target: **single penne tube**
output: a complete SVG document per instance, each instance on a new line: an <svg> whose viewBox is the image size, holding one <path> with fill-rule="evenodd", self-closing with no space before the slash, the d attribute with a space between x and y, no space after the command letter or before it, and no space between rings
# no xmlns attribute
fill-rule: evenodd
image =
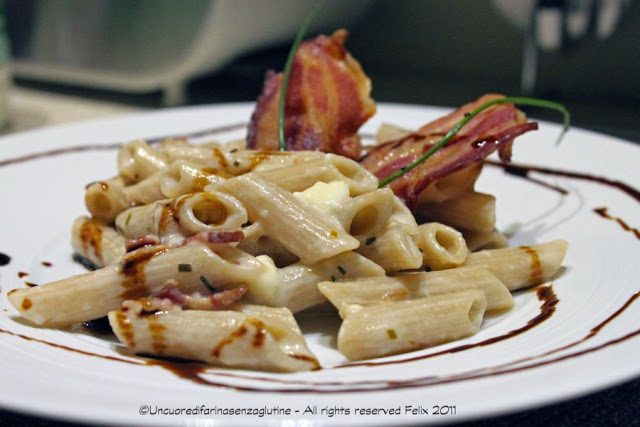
<svg viewBox="0 0 640 427"><path fill-rule="evenodd" d="M124 183L120 177L117 177L103 181L94 182L86 186L84 199L86 208L93 218L108 224L112 223L120 213L136 204L136 202L125 194L124 189Z"/></svg>
<svg viewBox="0 0 640 427"><path fill-rule="evenodd" d="M239 149L237 145L204 144L196 145L178 139L161 144L160 150L166 155L170 162L178 160L185 160L197 163L208 168L235 176L254 171L258 171L292 165L312 159L320 158L325 155L319 152L309 151L260 151Z"/></svg>
<svg viewBox="0 0 640 427"><path fill-rule="evenodd" d="M278 307L286 307L295 313L327 301L318 288L317 283L324 281L338 282L344 280L350 280L360 277L377 277L384 276L385 272L383 268L355 252L349 251L321 261L312 265L297 263L278 270L282 277L282 281L265 281L248 285L247 300L256 304Z"/></svg>
<svg viewBox="0 0 640 427"><path fill-rule="evenodd" d="M416 269L421 267L423 262L422 254L419 249L412 236L407 234L401 226L391 225L386 227L377 235L368 238L358 247L357 252L373 261L381 266L388 272L395 272L403 270Z"/></svg>
<svg viewBox="0 0 640 427"><path fill-rule="evenodd" d="M175 218L179 222L181 227L189 233L193 234L203 231L218 229L231 230L240 229L242 225L248 221L247 212L242 204L234 197L224 193L217 192L204 191L200 192L187 194L176 198L173 204L175 211Z"/></svg>
<svg viewBox="0 0 640 427"><path fill-rule="evenodd" d="M183 159L179 159L171 163L166 170L161 173L158 182L160 191L165 198L174 198L189 193L203 191L207 185L230 177L227 173L210 168L203 167L197 163L188 161Z"/></svg>
<svg viewBox="0 0 640 427"><path fill-rule="evenodd" d="M349 185L350 191L352 196L372 191L378 188L378 180L376 176L361 166L358 162L339 155L329 153L325 155L329 162L339 171L343 178Z"/></svg>
<svg viewBox="0 0 640 427"><path fill-rule="evenodd" d="M337 344L339 351L351 360L359 360L385 356L424 348L456 340L473 335L480 329L486 306L486 301L482 292L474 290L446 294L411 300L388 302L367 306L357 307L348 313L339 330Z"/></svg>
<svg viewBox="0 0 640 427"><path fill-rule="evenodd" d="M193 244L172 249L165 246L146 247L127 253L119 264L108 266L98 270L49 283L36 287L12 290L8 295L9 301L23 316L36 324L53 327L61 327L102 317L109 311L120 308L123 301L148 296L160 290L169 279L174 279L183 293L190 293L200 290L206 290L205 281L218 289L228 289L244 284L250 287L252 283L280 281L281 277L273 264L251 256L233 247L220 245L215 251L204 244Z"/></svg>
<svg viewBox="0 0 640 427"><path fill-rule="evenodd" d="M458 197L464 193L472 191L477 180L482 170L482 162L474 166L467 167L461 170L436 181L430 185L419 195L419 204L440 203Z"/></svg>
<svg viewBox="0 0 640 427"><path fill-rule="evenodd" d="M239 230L247 220L247 213L243 206L236 198L224 193L209 191L185 194L174 199L157 201L146 205L133 207L119 214L115 221L117 229L128 239L140 238L150 234L158 236L162 244L179 244L186 238L202 231L223 230Z"/></svg>
<svg viewBox="0 0 640 427"><path fill-rule="evenodd" d="M149 177L160 170L165 169L168 164L168 160L164 153L158 151L151 147L146 141L138 140L123 144L118 151L117 160L119 175L127 186L141 181Z"/></svg>
<svg viewBox="0 0 640 427"><path fill-rule="evenodd" d="M472 191L460 194L455 197L442 202L437 203L421 204L419 208L421 222L440 222L454 227L468 230L488 232L494 230L496 221L495 208L495 197L491 195Z"/></svg>
<svg viewBox="0 0 640 427"><path fill-rule="evenodd" d="M510 291L538 285L548 281L557 273L565 256L568 244L565 240L556 240L532 246L524 246L496 249L484 250L472 253L466 258L465 265L480 265L485 267L500 279Z"/></svg>
<svg viewBox="0 0 640 427"><path fill-rule="evenodd" d="M416 243L422 255L424 265L429 267L432 270L439 270L457 267L463 264L468 254L468 249L465 241L461 233L453 228L440 223L433 222L420 225L418 228L418 232L414 237Z"/></svg>
<svg viewBox="0 0 640 427"><path fill-rule="evenodd" d="M418 225L414 216L410 210L400 198L396 197L394 199L392 213L388 224L398 228L407 234L413 236L418 233Z"/></svg>
<svg viewBox="0 0 640 427"><path fill-rule="evenodd" d="M209 188L232 195L240 200L248 212L248 218L251 223L260 222L265 234L276 239L288 250L300 258L304 263L312 264L343 252L355 249L359 246L358 240L351 236L334 221L328 219L310 205L300 200L287 191L280 188L254 173L250 173L207 186Z"/></svg>
<svg viewBox="0 0 640 427"><path fill-rule="evenodd" d="M428 272L403 273L390 277L376 277L346 281L334 282L326 281L318 284L319 291L339 310L340 316L344 317L346 307L353 305L367 305L398 300L413 299L468 290L480 290L484 295L487 302L486 311L510 309L514 303L513 297L505 285L497 277L481 266L469 266L452 269Z"/></svg>
<svg viewBox="0 0 640 427"><path fill-rule="evenodd" d="M164 168L152 175L133 184L124 187L123 192L127 197L133 200L138 204L146 204L167 198L163 194L160 188L160 179L165 170Z"/></svg>
<svg viewBox="0 0 640 427"><path fill-rule="evenodd" d="M126 251L125 244L125 238L112 227L98 220L84 216L80 216L72 223L71 242L73 251L83 256L97 266L102 267L116 263L123 257Z"/></svg>
<svg viewBox="0 0 640 427"><path fill-rule="evenodd" d="M375 190L378 182L376 177L351 159L326 153L323 157L311 158L307 161L259 171L260 176L286 190L293 192L303 191L319 182L329 183L335 181L341 181L347 183L352 196ZM296 179L291 179L292 175Z"/></svg>
<svg viewBox="0 0 640 427"><path fill-rule="evenodd" d="M375 236L385 227L393 211L395 195L392 190L388 188L379 189L350 198L337 212L337 216L343 228L360 241L364 241L370 236Z"/></svg>
<svg viewBox="0 0 640 427"><path fill-rule="evenodd" d="M477 231L461 230L462 233L468 248L470 252L474 252L485 249L496 249L508 247L509 242L506 236L498 231L495 230L491 231Z"/></svg>
<svg viewBox="0 0 640 427"><path fill-rule="evenodd" d="M303 336L290 311L280 308L242 306L239 311L205 311L199 310L171 311L164 313L145 313L140 303L128 303L128 310L121 309L109 312L109 322L118 339L133 351L139 353L201 361L216 366L284 372L309 371L320 368L317 359L307 347Z"/></svg>

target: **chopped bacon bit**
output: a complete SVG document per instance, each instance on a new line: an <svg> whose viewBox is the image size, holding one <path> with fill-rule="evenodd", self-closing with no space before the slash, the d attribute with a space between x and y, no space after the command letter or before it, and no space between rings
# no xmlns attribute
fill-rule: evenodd
<svg viewBox="0 0 640 427"><path fill-rule="evenodd" d="M150 246L157 245L161 242L158 236L149 234L143 237L132 239L127 239L125 243L126 252L130 252L145 246Z"/></svg>
<svg viewBox="0 0 640 427"><path fill-rule="evenodd" d="M362 147L357 132L361 125L375 114L376 108L374 101L370 97L371 83L359 64L343 46L348 33L344 30L338 30L330 36L321 35L302 43L297 51L291 70L287 91L285 114L285 127L286 145L288 150L317 150L336 153L354 159L360 158ZM278 122L280 89L283 75L269 72L266 78L248 129L247 144L250 149L278 150Z"/></svg>
<svg viewBox="0 0 640 427"><path fill-rule="evenodd" d="M233 305L236 301L240 300L242 296L246 293L248 289L246 285L242 285L235 288L228 290L226 290L209 295L209 299L214 309L223 309Z"/></svg>
<svg viewBox="0 0 640 427"><path fill-rule="evenodd" d="M244 234L241 230L211 230L199 232L195 235L188 238L177 245L179 247L188 245L194 243L219 244L236 243L242 241Z"/></svg>
<svg viewBox="0 0 640 427"><path fill-rule="evenodd" d="M168 299L174 303L181 306L186 302L186 297L178 288L178 282L172 279L167 281L164 287L158 292L157 297L163 299Z"/></svg>
<svg viewBox="0 0 640 427"><path fill-rule="evenodd" d="M205 292L197 292L190 295L186 295L179 289L179 285L177 281L172 279L167 281L165 285L154 298L143 298L140 301L146 312L148 307L163 307L163 311L167 311L167 304L171 304L175 308L205 310L221 310L226 309L242 298L247 291L247 286L242 285L235 288L213 293Z"/></svg>

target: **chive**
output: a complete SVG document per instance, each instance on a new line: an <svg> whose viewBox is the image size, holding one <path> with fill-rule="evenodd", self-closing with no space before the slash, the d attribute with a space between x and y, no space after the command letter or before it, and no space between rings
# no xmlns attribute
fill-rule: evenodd
<svg viewBox="0 0 640 427"><path fill-rule="evenodd" d="M393 339L397 339L397 336L394 329L387 329L387 331L386 331L390 339L395 340Z"/></svg>
<svg viewBox="0 0 640 427"><path fill-rule="evenodd" d="M240 164L238 160L234 160L233 164L234 164L235 167L238 167Z"/></svg>
<svg viewBox="0 0 640 427"><path fill-rule="evenodd" d="M337 266L337 270L343 275L346 275L346 270L341 266Z"/></svg>
<svg viewBox="0 0 640 427"><path fill-rule="evenodd" d="M333 275L331 275L331 280L332 282L336 282L337 280L335 276Z"/></svg>
<svg viewBox="0 0 640 427"><path fill-rule="evenodd" d="M232 148L234 149L230 150L230 153L236 153L238 150L238 148Z"/></svg>
<svg viewBox="0 0 640 427"><path fill-rule="evenodd" d="M201 281L208 290L212 292L216 292L216 290L208 280L204 276L200 276L200 279Z"/></svg>
<svg viewBox="0 0 640 427"><path fill-rule="evenodd" d="M285 110L287 90L294 58L300 44L309 26L321 8L324 3L321 1L316 4L303 23L298 32L289 52L283 73L283 77L281 85L279 104L278 131L279 149L281 151L286 151L286 144L284 128Z"/></svg>
<svg viewBox="0 0 640 427"><path fill-rule="evenodd" d="M562 139L568 130L570 121L570 113L563 105L555 102L541 99L525 97L505 97L489 101L481 105L470 112L464 114L464 116L443 138L424 154L410 164L393 173L379 182L379 187L383 187L421 164L425 161L446 144L461 130L464 125L481 112L494 105L504 103L509 103L547 108L561 112L563 115L563 128L556 142L557 145Z"/></svg>
<svg viewBox="0 0 640 427"><path fill-rule="evenodd" d="M375 235L374 237L367 238L365 242L365 245L369 245L373 244L376 240L376 239Z"/></svg>
<svg viewBox="0 0 640 427"><path fill-rule="evenodd" d="M191 272L192 270L192 265L187 263L185 264L178 264L178 271L181 272Z"/></svg>

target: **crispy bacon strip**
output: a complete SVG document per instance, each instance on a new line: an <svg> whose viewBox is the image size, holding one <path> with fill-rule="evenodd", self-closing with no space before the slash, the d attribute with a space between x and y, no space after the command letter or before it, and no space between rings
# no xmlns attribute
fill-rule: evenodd
<svg viewBox="0 0 640 427"><path fill-rule="evenodd" d="M357 160L361 154L362 148L357 131L363 123L375 114L376 108L374 101L370 97L371 83L358 62L345 50L344 43L348 33L344 30L338 30L329 37L322 35L316 37L301 44L293 62L288 86L285 113L285 125L286 145L288 150L317 150L336 153ZM249 149L278 150L278 121L280 89L283 75L269 72L266 78L248 129L247 142Z"/></svg>
<svg viewBox="0 0 640 427"><path fill-rule="evenodd" d="M526 122L526 116L511 104L498 104L483 111L467 123L452 141L429 158L421 165L389 184L395 194L402 198L411 209L415 210L420 193L435 181L467 167L480 163L497 149L504 161L509 161L512 142L514 138L528 131L537 129L537 123ZM361 160L361 164L382 180L412 162L426 152L441 139L444 134L468 112L500 95L487 95L448 115L424 126L414 133L402 138L384 143L374 148Z"/></svg>

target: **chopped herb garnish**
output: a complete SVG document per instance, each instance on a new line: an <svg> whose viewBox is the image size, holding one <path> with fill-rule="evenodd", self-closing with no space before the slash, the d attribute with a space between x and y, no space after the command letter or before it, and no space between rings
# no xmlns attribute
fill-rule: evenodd
<svg viewBox="0 0 640 427"><path fill-rule="evenodd" d="M178 264L178 271L181 272L191 272L192 270L192 265L187 263L183 264Z"/></svg>
<svg viewBox="0 0 640 427"><path fill-rule="evenodd" d="M424 250L423 249L418 247L419 251L422 253L424 253Z"/></svg>
<svg viewBox="0 0 640 427"><path fill-rule="evenodd" d="M232 148L234 149L230 150L230 153L236 153L238 150L238 148Z"/></svg>
<svg viewBox="0 0 640 427"><path fill-rule="evenodd" d="M387 329L387 331L386 331L390 339L395 340L393 339L397 339L397 336L394 329Z"/></svg>
<svg viewBox="0 0 640 427"><path fill-rule="evenodd" d="M337 270L343 275L346 275L346 270L341 266L337 266Z"/></svg>
<svg viewBox="0 0 640 427"><path fill-rule="evenodd" d="M234 160L233 165L234 163L234 166L238 167L240 164L238 160Z"/></svg>
<svg viewBox="0 0 640 427"><path fill-rule="evenodd" d="M334 275L331 275L331 280L332 282L336 282L337 279L336 278Z"/></svg>
<svg viewBox="0 0 640 427"><path fill-rule="evenodd" d="M367 238L365 242L365 245L369 245L373 244L376 240L376 239L375 235L374 237Z"/></svg>
<svg viewBox="0 0 640 427"><path fill-rule="evenodd" d="M212 292L216 292L216 290L208 280L204 276L200 276L200 279L201 281L208 290Z"/></svg>
<svg viewBox="0 0 640 427"><path fill-rule="evenodd" d="M321 8L324 3L320 1L315 5L313 9L306 18L299 30L289 52L283 73L280 91L278 125L278 132L279 150L283 151L287 150L284 127L286 99L289 80L294 59L299 46L309 26Z"/></svg>
<svg viewBox="0 0 640 427"><path fill-rule="evenodd" d="M504 103L509 103L547 108L561 112L563 115L563 129L556 143L560 142L564 135L568 131L570 120L570 113L563 105L555 102L541 99L525 97L505 97L491 100L477 107L469 113L465 113L463 118L457 124L453 126L445 136L425 153L413 162L388 176L379 182L379 187L383 187L421 164L425 161L446 144L474 117L486 109L494 105Z"/></svg>
<svg viewBox="0 0 640 427"><path fill-rule="evenodd" d="M129 213L126 218L125 222L125 226L126 225L128 226L130 222L132 215L133 214Z"/></svg>

